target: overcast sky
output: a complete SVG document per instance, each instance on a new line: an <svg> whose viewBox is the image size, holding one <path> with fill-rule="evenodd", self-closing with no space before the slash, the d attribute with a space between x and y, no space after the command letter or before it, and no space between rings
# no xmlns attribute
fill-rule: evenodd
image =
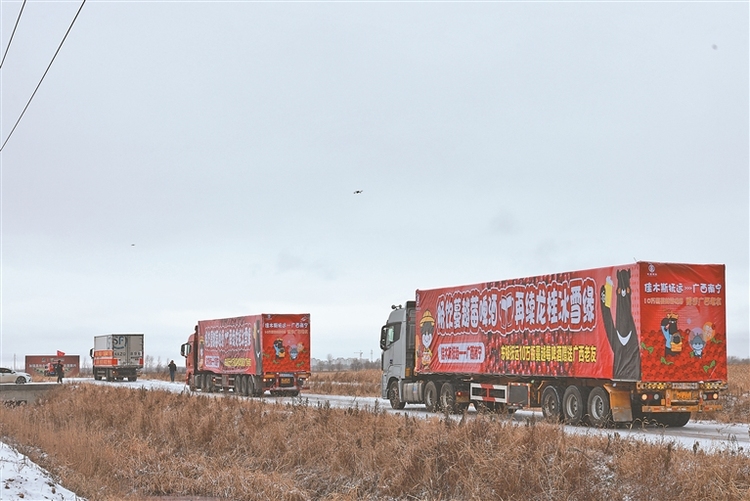
<svg viewBox="0 0 750 501"><path fill-rule="evenodd" d="M184 364L178 350L199 320L263 313L311 313L312 357L379 357L379 331L392 306L413 298L416 290L647 261L726 264L729 355L749 357L749 54L748 3L516 2L116 2L88 0L22 121L2 152L2 363L22 363L24 354L65 353L87 355L95 335L116 332L145 332L147 355ZM5 141L81 3L28 0L0 75L0 135ZM22 2L1 1L0 37L5 51Z"/></svg>

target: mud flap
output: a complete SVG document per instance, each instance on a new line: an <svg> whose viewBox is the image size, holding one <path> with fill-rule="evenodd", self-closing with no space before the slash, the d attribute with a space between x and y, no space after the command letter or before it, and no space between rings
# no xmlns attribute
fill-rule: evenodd
<svg viewBox="0 0 750 501"><path fill-rule="evenodd" d="M605 389L608 391L610 399L610 405L613 422L629 422L633 420L630 392L629 390L620 390L605 384Z"/></svg>

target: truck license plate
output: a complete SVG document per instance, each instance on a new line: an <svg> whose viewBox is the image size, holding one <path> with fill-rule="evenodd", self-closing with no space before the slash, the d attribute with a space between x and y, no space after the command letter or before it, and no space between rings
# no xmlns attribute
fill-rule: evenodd
<svg viewBox="0 0 750 501"><path fill-rule="evenodd" d="M281 378L280 381L281 381L281 385L292 385L293 383L291 378Z"/></svg>
<svg viewBox="0 0 750 501"><path fill-rule="evenodd" d="M690 400L694 400L694 398L692 392L688 391L675 391L674 393L673 400L683 401Z"/></svg>

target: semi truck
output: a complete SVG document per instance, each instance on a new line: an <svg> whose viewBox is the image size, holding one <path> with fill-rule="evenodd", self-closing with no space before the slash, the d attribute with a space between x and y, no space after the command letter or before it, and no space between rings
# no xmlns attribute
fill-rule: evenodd
<svg viewBox="0 0 750 501"><path fill-rule="evenodd" d="M262 396L267 390L272 395L297 396L310 376L310 314L260 314L231 318L199 321L187 342L181 345L181 354L186 359L186 382L192 391L199 390L204 392L229 391L246 396Z"/></svg>
<svg viewBox="0 0 750 501"><path fill-rule="evenodd" d="M94 347L89 351L92 358L92 369L95 380L120 381L126 378L130 381L136 381L144 366L144 334L129 333L125 334L108 334L94 337Z"/></svg>
<svg viewBox="0 0 750 501"><path fill-rule="evenodd" d="M722 393L727 387L725 265L637 262L625 265L427 290L417 290L414 299L394 307L381 331L382 394L396 410L408 404L423 404L428 411L461 412L473 404L480 411L514 412L519 409L540 409L545 418L566 423L601 426L645 420L675 427L686 425L692 414L721 410Z"/></svg>

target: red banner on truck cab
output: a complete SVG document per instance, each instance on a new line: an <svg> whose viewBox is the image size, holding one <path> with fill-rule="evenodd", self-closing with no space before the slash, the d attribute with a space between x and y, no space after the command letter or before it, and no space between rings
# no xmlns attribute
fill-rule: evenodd
<svg viewBox="0 0 750 501"><path fill-rule="evenodd" d="M650 263L628 265L501 281L417 292L417 316L416 371L423 373L478 373L532 376L565 376L634 381L681 381L726 380L726 340L724 266Z"/></svg>

